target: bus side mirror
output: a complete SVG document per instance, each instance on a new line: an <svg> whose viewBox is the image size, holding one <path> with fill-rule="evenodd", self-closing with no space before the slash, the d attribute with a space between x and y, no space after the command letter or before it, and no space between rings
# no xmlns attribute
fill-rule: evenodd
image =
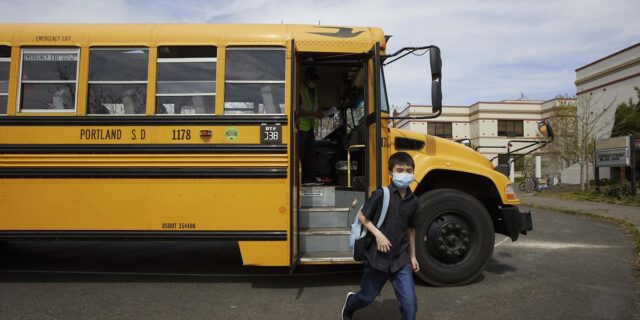
<svg viewBox="0 0 640 320"><path fill-rule="evenodd" d="M442 95L440 83L441 82L433 80L432 83L431 93L432 101L432 112L434 113L438 113L441 111L442 107Z"/></svg>
<svg viewBox="0 0 640 320"><path fill-rule="evenodd" d="M432 102L432 112L437 113L441 112L442 106L442 100L441 79L442 75L441 70L442 61L441 60L440 50L437 46L432 46L429 51L430 53L430 63L432 82L431 92Z"/></svg>
<svg viewBox="0 0 640 320"><path fill-rule="evenodd" d="M439 80L441 77L441 67L442 63L441 59L440 50L437 46L433 46L429 49L430 55L430 66L431 70L432 80Z"/></svg>
<svg viewBox="0 0 640 320"><path fill-rule="evenodd" d="M538 123L538 131L545 137L553 139L554 137L554 133L553 129L549 120L544 120Z"/></svg>

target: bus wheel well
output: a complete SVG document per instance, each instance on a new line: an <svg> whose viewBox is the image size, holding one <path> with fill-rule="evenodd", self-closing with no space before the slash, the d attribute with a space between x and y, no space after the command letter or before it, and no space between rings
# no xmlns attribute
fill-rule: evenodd
<svg viewBox="0 0 640 320"><path fill-rule="evenodd" d="M489 213L493 222L495 233L506 234L506 230L499 207L502 204L500 195L493 182L488 178L478 175L462 172L446 170L433 170L424 177L416 189L414 193L418 196L429 191L439 189L455 189L469 194L482 203Z"/></svg>

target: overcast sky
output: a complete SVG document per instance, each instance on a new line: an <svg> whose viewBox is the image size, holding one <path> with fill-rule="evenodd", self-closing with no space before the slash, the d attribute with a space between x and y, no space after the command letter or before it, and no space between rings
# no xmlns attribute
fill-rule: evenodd
<svg viewBox="0 0 640 320"><path fill-rule="evenodd" d="M443 61L443 95L445 105L469 105L477 101L497 101L525 97L531 99L550 99L559 94L575 95L575 69L609 54L640 42L640 0L555 0L520 1L498 0L477 1L377 0L333 1L284 0L225 0L148 0L133 1L119 0L0 0L0 22L16 22L169 23L288 23L382 27L386 34L394 35L388 46L390 52L401 47L434 44L441 48ZM412 57L391 64L386 72L390 102L394 105L404 106L408 101L414 104L429 104L426 56Z"/></svg>

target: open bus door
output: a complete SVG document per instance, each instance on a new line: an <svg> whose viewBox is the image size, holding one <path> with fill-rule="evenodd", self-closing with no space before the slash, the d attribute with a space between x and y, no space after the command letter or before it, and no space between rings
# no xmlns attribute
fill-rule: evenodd
<svg viewBox="0 0 640 320"><path fill-rule="evenodd" d="M381 43L377 42L372 55L373 59L369 65L369 74L367 78L371 80L372 86L366 86L373 89L366 95L369 99L367 112L368 126L368 132L366 145L368 182L367 198L377 188L388 183L383 180L382 164L383 140L387 138L387 134L386 125L384 132L381 114L383 101L382 98L387 96L382 94L383 87L382 80L380 45Z"/></svg>
<svg viewBox="0 0 640 320"><path fill-rule="evenodd" d="M381 95L381 69L380 44L367 54L356 54L349 56L338 56L325 53L309 52L297 53L291 50L291 80L290 91L292 110L291 133L291 175L292 204L291 229L291 271L296 265L313 264L344 264L355 263L349 244L349 227L355 218L358 210L368 196L378 187L386 183L383 178L382 166L384 137L380 136L381 132L386 132L386 127L381 120ZM334 152L336 162L331 164L331 175L338 178L333 180L302 183L298 147L296 140L297 130L296 126L299 88L303 79L300 79L311 66L321 72L325 78L318 85L318 94L323 100L325 110L331 109L331 99L334 98L335 108L341 110L344 121L327 135L320 134L321 138L316 141L317 168L325 168L322 159L328 159L327 155ZM353 99L341 99L350 96L343 91L340 96L333 96L337 78L346 80ZM347 108L351 114L351 131L347 130ZM349 164L341 167L338 162Z"/></svg>
<svg viewBox="0 0 640 320"><path fill-rule="evenodd" d="M300 200L301 180L300 165L297 144L297 135L298 133L296 112L297 114L297 76L296 59L295 40L291 39L289 52L290 56L290 80L289 84L290 88L290 94L289 109L290 117L289 121L290 135L289 143L290 157L289 161L290 163L289 177L290 185L290 229L289 233L290 251L290 272L293 273L298 262L299 258L298 235L299 226L298 223L298 214L300 207Z"/></svg>

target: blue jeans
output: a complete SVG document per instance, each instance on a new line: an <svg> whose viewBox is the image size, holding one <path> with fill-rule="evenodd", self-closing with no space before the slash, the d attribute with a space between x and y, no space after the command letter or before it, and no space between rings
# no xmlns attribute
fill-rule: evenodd
<svg viewBox="0 0 640 320"><path fill-rule="evenodd" d="M367 306L372 303L383 287L386 281L390 279L395 291L403 320L415 319L417 311L417 299L412 274L411 264L408 264L397 272L391 273L379 271L373 268L367 263L365 263L363 276L361 282L361 289L354 295L350 296L346 304L345 313L351 316L356 311Z"/></svg>

